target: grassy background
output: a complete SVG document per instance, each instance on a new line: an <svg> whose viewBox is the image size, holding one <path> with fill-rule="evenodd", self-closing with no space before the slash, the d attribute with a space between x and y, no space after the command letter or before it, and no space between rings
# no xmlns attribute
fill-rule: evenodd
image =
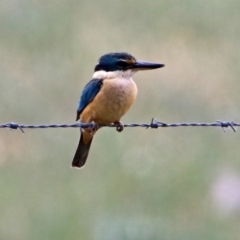
<svg viewBox="0 0 240 240"><path fill-rule="evenodd" d="M112 129L105 128L96 135L87 164L83 169L78 171L70 168L70 163L77 145L79 134L77 129L26 130L24 135L19 131L0 130L0 240L53 239L87 239L91 240L150 239L209 239L214 240L239 239L240 209L240 163L239 134L227 129L227 133L215 128L187 128L148 130L141 128L129 128L119 134ZM28 124L53 123L73 123L80 92L92 75L94 65L102 54L113 51L127 51L139 59L166 63L166 68L149 72L139 73L134 77L139 89L138 99L133 107L123 119L124 123L139 122L149 122L152 117L168 122L199 121L213 122L218 119L239 122L240 96L240 67L240 29L239 0L202 1L173 0L153 1L134 0L124 1L83 1L69 0L35 1L1 0L0 8L0 123L15 122Z"/></svg>

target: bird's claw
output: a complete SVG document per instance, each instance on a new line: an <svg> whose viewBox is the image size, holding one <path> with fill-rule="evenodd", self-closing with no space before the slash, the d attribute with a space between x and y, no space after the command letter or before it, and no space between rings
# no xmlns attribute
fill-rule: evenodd
<svg viewBox="0 0 240 240"><path fill-rule="evenodd" d="M115 126L116 124L116 129L118 132L122 132L124 130L124 126L122 122L118 121L114 122Z"/></svg>
<svg viewBox="0 0 240 240"><path fill-rule="evenodd" d="M84 133L85 131L85 130L81 125L83 124L80 120L76 123L79 124L79 128L81 133Z"/></svg>
<svg viewBox="0 0 240 240"><path fill-rule="evenodd" d="M91 125L89 128L90 130L90 134L92 135L97 131L99 127L98 124L93 121L92 120Z"/></svg>

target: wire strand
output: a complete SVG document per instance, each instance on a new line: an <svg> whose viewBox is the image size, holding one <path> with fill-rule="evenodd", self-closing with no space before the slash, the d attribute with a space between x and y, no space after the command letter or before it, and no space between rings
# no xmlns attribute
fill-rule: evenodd
<svg viewBox="0 0 240 240"><path fill-rule="evenodd" d="M235 133L236 131L235 127L240 126L240 123L238 123L227 121L223 121L217 120L216 122L210 123L204 123L196 122L188 123L190 122L174 123L168 123L160 122L152 118L151 122L149 123L139 123L122 124L124 128L125 127L138 127L151 128L156 129L162 127L221 127L225 133L225 128L230 127ZM24 129L36 129L57 128L89 128L94 129L98 127L112 127L116 128L120 126L118 125L113 124L107 125L97 124L93 122L88 124L84 123L79 123L79 122L72 124L38 124L40 125L34 124L29 124L29 125L10 122L11 123L0 124L0 128L8 128L12 130L20 129L24 134Z"/></svg>

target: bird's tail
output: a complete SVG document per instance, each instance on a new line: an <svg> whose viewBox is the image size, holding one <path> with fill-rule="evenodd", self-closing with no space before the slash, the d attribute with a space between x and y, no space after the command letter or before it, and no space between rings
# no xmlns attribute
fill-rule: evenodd
<svg viewBox="0 0 240 240"><path fill-rule="evenodd" d="M83 167L87 159L89 151L93 137L92 135L90 139L89 138L86 144L84 141L84 135L82 132L81 135L77 149L74 157L72 163L72 167L79 168Z"/></svg>

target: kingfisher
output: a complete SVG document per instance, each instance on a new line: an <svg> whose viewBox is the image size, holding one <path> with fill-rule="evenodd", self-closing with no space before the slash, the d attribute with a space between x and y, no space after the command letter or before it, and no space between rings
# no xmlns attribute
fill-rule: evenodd
<svg viewBox="0 0 240 240"><path fill-rule="evenodd" d="M117 127L117 131L121 132L123 129L123 125L120 121L123 115L127 112L134 102L136 98L138 90L136 85L132 78L135 73L142 70L149 70L164 67L164 64L139 61L130 54L123 52L115 52L111 53L108 53L100 57L99 61L95 67L92 79L87 83L82 92L78 106L77 111L76 121L80 121L80 123L95 123L95 128L80 128L80 140L74 157L72 163L72 167L79 168L83 167L87 159L90 147L95 134L101 125L108 125L114 123Z"/></svg>

